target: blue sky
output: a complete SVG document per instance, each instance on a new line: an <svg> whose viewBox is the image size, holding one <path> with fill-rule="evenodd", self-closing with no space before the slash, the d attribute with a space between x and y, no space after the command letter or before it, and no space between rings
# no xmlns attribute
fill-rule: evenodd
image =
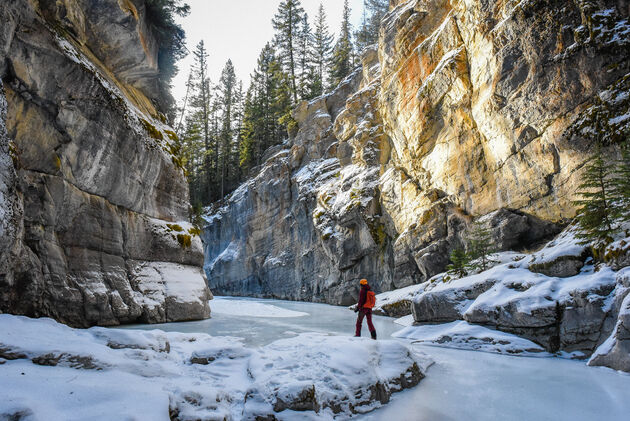
<svg viewBox="0 0 630 421"><path fill-rule="evenodd" d="M213 82L217 82L226 61L232 59L238 76L247 88L249 81L249 76L255 68L259 53L266 43L272 40L274 33L271 21L281 0L185 0L191 7L190 16L179 20L186 31L188 48L191 52L197 43L203 38L209 53L210 76ZM344 0L302 0L301 2L312 23L321 2L326 10L330 30L337 34L340 27ZM174 80L173 94L178 101L185 95L185 84L192 61L192 53L187 58L179 62L180 72ZM350 0L352 11L352 21L356 28L361 19L363 0Z"/></svg>

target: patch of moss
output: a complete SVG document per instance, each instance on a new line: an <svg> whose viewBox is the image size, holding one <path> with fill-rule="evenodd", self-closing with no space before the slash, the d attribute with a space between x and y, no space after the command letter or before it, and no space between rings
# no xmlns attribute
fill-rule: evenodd
<svg viewBox="0 0 630 421"><path fill-rule="evenodd" d="M170 130L165 130L166 135L173 141L177 143L179 142L179 139L176 133Z"/></svg>
<svg viewBox="0 0 630 421"><path fill-rule="evenodd" d="M182 159L178 157L172 156L171 159L173 164L179 169L184 169L183 159L182 161Z"/></svg>
<svg viewBox="0 0 630 421"><path fill-rule="evenodd" d="M321 240L327 240L331 238L332 237L332 233L328 232L327 232L323 234L321 238L323 239Z"/></svg>
<svg viewBox="0 0 630 421"><path fill-rule="evenodd" d="M386 243L388 236L385 229L385 225L375 218L371 218L366 220L371 235L374 242L380 246L383 247Z"/></svg>
<svg viewBox="0 0 630 421"><path fill-rule="evenodd" d="M179 225L177 224L166 224L169 229L169 230L177 232L181 232L185 230Z"/></svg>
<svg viewBox="0 0 630 421"><path fill-rule="evenodd" d="M201 229L195 226L195 227L192 228L188 230L189 234L190 234L193 236L200 236L202 231Z"/></svg>
<svg viewBox="0 0 630 421"><path fill-rule="evenodd" d="M61 165L62 165L60 157L56 154L54 154L53 159L55 167L58 171L61 170Z"/></svg>
<svg viewBox="0 0 630 421"><path fill-rule="evenodd" d="M141 122L145 129L151 138L162 141L164 137L161 131L160 131L154 126L146 120L144 119L140 119Z"/></svg>
<svg viewBox="0 0 630 421"><path fill-rule="evenodd" d="M630 248L626 246L629 245L623 240L619 243L619 247L607 247L603 253L601 253L604 262L609 263L618 259L622 257L628 253L630 253Z"/></svg>
<svg viewBox="0 0 630 421"><path fill-rule="evenodd" d="M184 234L178 234L177 236L177 240L180 245L183 249L190 248L192 244L192 239L190 235Z"/></svg>
<svg viewBox="0 0 630 421"><path fill-rule="evenodd" d="M167 124L167 120L166 116L162 113L161 112L157 114L156 119L157 119L163 123L163 124Z"/></svg>

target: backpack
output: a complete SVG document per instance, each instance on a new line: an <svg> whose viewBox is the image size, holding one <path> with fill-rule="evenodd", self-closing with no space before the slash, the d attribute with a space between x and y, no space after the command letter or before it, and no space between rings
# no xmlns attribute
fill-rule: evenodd
<svg viewBox="0 0 630 421"><path fill-rule="evenodd" d="M362 308L371 309L375 306L376 301L376 297L374 292L368 289L365 303Z"/></svg>

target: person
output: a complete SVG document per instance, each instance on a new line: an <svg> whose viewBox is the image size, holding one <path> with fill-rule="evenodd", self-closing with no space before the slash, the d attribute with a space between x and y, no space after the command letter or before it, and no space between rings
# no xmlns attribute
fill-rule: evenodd
<svg viewBox="0 0 630 421"><path fill-rule="evenodd" d="M360 337L361 335L362 322L364 317L367 319L367 323L372 339L377 340L377 334L372 322L372 308L370 307L368 308L364 307L367 301L368 293L371 289L366 279L361 279L360 281L361 289L359 295L359 300L357 306L354 311L358 313L356 325L355 337Z"/></svg>

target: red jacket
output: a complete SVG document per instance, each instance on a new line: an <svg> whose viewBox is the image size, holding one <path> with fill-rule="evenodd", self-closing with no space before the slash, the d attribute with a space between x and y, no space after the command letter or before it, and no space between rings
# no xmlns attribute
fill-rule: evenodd
<svg viewBox="0 0 630 421"><path fill-rule="evenodd" d="M369 285L362 285L361 288L359 296L359 300L357 306L358 309L362 310L367 298L367 291L371 289Z"/></svg>

